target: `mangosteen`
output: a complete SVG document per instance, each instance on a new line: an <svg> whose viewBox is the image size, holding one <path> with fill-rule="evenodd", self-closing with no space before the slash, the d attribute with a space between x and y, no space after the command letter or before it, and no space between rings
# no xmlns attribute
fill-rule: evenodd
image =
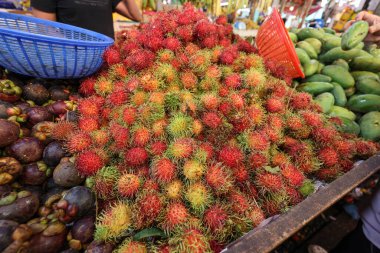
<svg viewBox="0 0 380 253"><path fill-rule="evenodd" d="M7 113L7 109L13 106L10 103L0 100L0 119L5 119L9 117Z"/></svg>
<svg viewBox="0 0 380 253"><path fill-rule="evenodd" d="M35 162L41 159L43 154L44 146L37 138L31 137L25 137L14 142L7 150L10 156L14 157L15 158L22 163L30 163Z"/></svg>
<svg viewBox="0 0 380 253"><path fill-rule="evenodd" d="M36 79L34 80L23 87L23 95L26 100L30 100L34 102L39 105L41 105L48 101L50 97L50 93L49 92L42 83L40 79Z"/></svg>
<svg viewBox="0 0 380 253"><path fill-rule="evenodd" d="M75 222L71 230L71 234L73 239L78 240L83 244L89 243L92 241L95 228L95 217L93 216L88 216L80 219Z"/></svg>
<svg viewBox="0 0 380 253"><path fill-rule="evenodd" d="M26 184L31 185L40 185L45 182L51 172L49 171L51 171L43 161L39 161L39 162L29 164L24 166L23 171L21 177L21 181Z"/></svg>
<svg viewBox="0 0 380 253"><path fill-rule="evenodd" d="M7 196L0 199L0 219L7 219L12 220L23 223L29 220L37 212L39 205L39 199L35 195L30 192L26 191L22 191L18 193L13 192Z"/></svg>
<svg viewBox="0 0 380 253"><path fill-rule="evenodd" d="M26 113L28 117L28 122L30 126L33 126L38 123L44 121L49 121L53 120L53 115L49 112L47 108L38 106L34 107L33 107L26 109L27 113Z"/></svg>
<svg viewBox="0 0 380 253"><path fill-rule="evenodd" d="M66 222L72 220L80 218L87 214L94 209L95 205L95 197L92 191L86 187L82 186L77 186L72 188L66 192L61 200L57 203L57 207L65 211L65 216L60 218Z"/></svg>
<svg viewBox="0 0 380 253"><path fill-rule="evenodd" d="M69 161L65 161L65 159L63 159L57 166L54 170L53 174L53 178L55 183L60 186L67 187L71 187L79 185L85 180L85 178L79 175L79 174L73 163Z"/></svg>
<svg viewBox="0 0 380 253"><path fill-rule="evenodd" d="M12 192L12 187L8 184L4 184L6 185L0 185L0 198L2 198L8 195Z"/></svg>
<svg viewBox="0 0 380 253"><path fill-rule="evenodd" d="M12 237L13 231L17 228L18 224L17 222L10 220L0 220L0 252L1 252L12 243Z"/></svg>
<svg viewBox="0 0 380 253"><path fill-rule="evenodd" d="M88 246L86 250L86 253L112 253L113 251L114 246L112 244L108 243L93 241Z"/></svg>
<svg viewBox="0 0 380 253"><path fill-rule="evenodd" d="M16 141L19 137L20 133L20 127L15 123L4 119L0 119L0 148L11 144Z"/></svg>
<svg viewBox="0 0 380 253"><path fill-rule="evenodd" d="M13 182L15 178L16 178L21 174L22 168L21 164L15 159L11 157L1 157L0 160L0 185L1 185L7 184Z"/></svg>
<svg viewBox="0 0 380 253"><path fill-rule="evenodd" d="M70 92L62 85L54 85L49 88L50 95L52 100L56 101L61 100L68 100L69 98Z"/></svg>
<svg viewBox="0 0 380 253"><path fill-rule="evenodd" d="M64 245L66 240L67 230L65 224L58 221L56 221L49 224L47 228L40 233L33 235L30 241L30 245L27 250L27 252L32 253L42 253L40 252L49 253L54 253L59 252Z"/></svg>
<svg viewBox="0 0 380 253"><path fill-rule="evenodd" d="M32 136L38 139L45 144L47 144L51 142L52 140L51 135L51 131L52 129L55 125L55 123L50 121L42 121L33 126L31 136Z"/></svg>
<svg viewBox="0 0 380 253"><path fill-rule="evenodd" d="M57 141L53 141L46 146L43 153L43 161L50 167L54 167L58 165L63 157L66 155L66 152L63 147L61 143Z"/></svg>

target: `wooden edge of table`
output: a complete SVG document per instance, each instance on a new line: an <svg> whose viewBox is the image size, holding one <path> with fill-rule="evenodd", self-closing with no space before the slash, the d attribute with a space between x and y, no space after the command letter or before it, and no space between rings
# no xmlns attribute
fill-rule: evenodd
<svg viewBox="0 0 380 253"><path fill-rule="evenodd" d="M278 218L265 226L259 229L251 231L227 246L223 253L243 253L247 252L252 253L262 253L269 252L274 249L312 220L325 210L347 194L358 185L380 170L380 153L361 163L345 174L310 196L294 207L287 213L282 215Z"/></svg>

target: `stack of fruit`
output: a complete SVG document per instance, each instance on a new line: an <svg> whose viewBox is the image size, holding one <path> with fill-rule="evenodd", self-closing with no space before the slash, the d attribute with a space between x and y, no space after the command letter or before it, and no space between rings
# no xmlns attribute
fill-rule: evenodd
<svg viewBox="0 0 380 253"><path fill-rule="evenodd" d="M296 46L296 50L306 76L305 80L301 80L301 84L296 83L298 90L308 92L314 96L316 102L320 105L323 112L332 117L339 117L343 122L342 129L346 132L362 136L363 138L371 140L380 140L380 50L374 45L364 48L364 44L362 41L366 36L368 32L368 23L361 21L354 23L340 38L331 29L321 29L305 28L289 34Z"/></svg>
<svg viewBox="0 0 380 253"><path fill-rule="evenodd" d="M76 167L81 175L88 176L87 185L93 189L99 200L99 213L96 223L95 240L109 242L118 247L118 252L218 252L228 243L259 224L265 217L286 211L313 191L313 182L309 178L316 177L331 180L351 169L355 160L368 157L376 153L379 147L375 143L340 133L334 126L342 123L336 118L330 120L318 111L319 106L313 102L309 94L295 91L284 81L272 76L267 69L275 69L272 63L265 64L249 43L234 35L225 17L217 18L216 24L210 23L205 15L187 4L183 11L173 10L167 13L159 13L147 24L142 25L140 29L126 32L116 45L106 51L104 57L106 64L98 74L85 80L78 90L86 97L78 101L78 122L61 122L54 127L55 138L63 142L67 150L74 155Z"/></svg>

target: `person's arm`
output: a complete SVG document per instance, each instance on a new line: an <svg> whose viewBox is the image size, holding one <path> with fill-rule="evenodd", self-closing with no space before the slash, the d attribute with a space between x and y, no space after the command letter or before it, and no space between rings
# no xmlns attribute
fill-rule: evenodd
<svg viewBox="0 0 380 253"><path fill-rule="evenodd" d="M142 15L140 11L140 10L135 2L135 0L121 0L116 6L115 8L116 12L132 20L140 22L142 21Z"/></svg>
<svg viewBox="0 0 380 253"><path fill-rule="evenodd" d="M32 15L38 18L54 21L56 21L56 0L32 0L31 3L32 11Z"/></svg>

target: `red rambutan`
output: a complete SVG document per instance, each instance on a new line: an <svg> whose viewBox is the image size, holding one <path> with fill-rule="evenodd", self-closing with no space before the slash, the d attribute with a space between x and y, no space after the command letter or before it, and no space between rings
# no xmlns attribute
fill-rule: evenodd
<svg viewBox="0 0 380 253"><path fill-rule="evenodd" d="M150 150L152 154L157 156L161 155L166 151L167 147L166 143L162 141L157 141L153 143L152 143L150 147Z"/></svg>
<svg viewBox="0 0 380 253"><path fill-rule="evenodd" d="M99 122L96 118L88 117L83 117L79 119L78 122L79 129L86 132L91 132L99 129L100 125Z"/></svg>
<svg viewBox="0 0 380 253"><path fill-rule="evenodd" d="M75 153L83 151L83 150L88 149L91 144L92 144L92 140L89 134L84 132L76 132L72 134L71 134L67 141L66 146L70 153Z"/></svg>
<svg viewBox="0 0 380 253"><path fill-rule="evenodd" d="M224 84L228 87L232 89L236 89L240 87L241 85L241 78L239 74L235 73L233 74L231 74L225 77L224 82Z"/></svg>
<svg viewBox="0 0 380 253"><path fill-rule="evenodd" d="M214 205L209 208L205 211L203 219L205 223L205 224L211 231L212 232L216 232L219 230L223 229L228 218L227 212L219 205Z"/></svg>
<svg viewBox="0 0 380 253"><path fill-rule="evenodd" d="M210 166L206 173L205 178L206 181L209 186L218 193L223 193L227 192L231 189L232 185L232 183L230 177L225 168L224 168L219 164L215 164L211 166Z"/></svg>
<svg viewBox="0 0 380 253"><path fill-rule="evenodd" d="M320 114L309 111L304 111L300 113L307 124L313 127L321 127L323 124L323 119L321 115Z"/></svg>
<svg viewBox="0 0 380 253"><path fill-rule="evenodd" d="M267 191L272 192L276 192L282 189L283 185L283 183L281 177L281 176L274 174L263 172L265 173L260 173L256 175L255 180L258 186L262 188Z"/></svg>
<svg viewBox="0 0 380 253"><path fill-rule="evenodd" d="M89 176L93 175L104 166L104 159L98 154L94 151L90 150L88 150L81 153L80 153L76 156L75 165L78 171L81 175Z"/></svg>
<svg viewBox="0 0 380 253"><path fill-rule="evenodd" d="M164 216L163 226L165 230L169 230L170 231L177 227L178 227L185 224L188 219L189 215L189 214L186 208L182 203L178 202L176 202L169 204L166 209L168 209L167 210Z"/></svg>
<svg viewBox="0 0 380 253"><path fill-rule="evenodd" d="M165 39L163 43L165 48L170 49L168 50L176 51L181 47L181 43L177 38L173 37L169 37Z"/></svg>
<svg viewBox="0 0 380 253"><path fill-rule="evenodd" d="M248 171L244 166L240 165L239 166L232 168L232 171L233 177L237 183L243 183L249 180L249 175Z"/></svg>
<svg viewBox="0 0 380 253"><path fill-rule="evenodd" d="M250 208L250 204L247 197L243 194L237 191L233 191L233 192L229 194L228 199L231 204L231 210L235 213L242 214L246 213L249 208Z"/></svg>
<svg viewBox="0 0 380 253"><path fill-rule="evenodd" d="M280 165L281 169L281 173L284 178L285 178L290 185L297 187L301 186L303 182L305 179L304 175L294 166L291 164L287 164L283 165Z"/></svg>
<svg viewBox="0 0 380 253"><path fill-rule="evenodd" d="M330 147L326 147L319 150L318 154L318 158L327 166L330 167L335 165L338 164L339 158L339 156L335 150L336 149L334 149Z"/></svg>
<svg viewBox="0 0 380 253"><path fill-rule="evenodd" d="M52 138L58 140L65 140L77 129L75 124L73 122L65 121L60 121L59 123L55 124L54 125L52 128L50 133Z"/></svg>
<svg viewBox="0 0 380 253"><path fill-rule="evenodd" d="M121 61L121 57L119 52L117 48L115 47L109 47L104 53L103 58L108 65L111 65L119 63Z"/></svg>
<svg viewBox="0 0 380 253"><path fill-rule="evenodd" d="M296 93L291 97L290 106L295 109L299 110L301 109L305 109L309 108L310 104L312 100L312 96L311 95L307 93L302 92L300 93Z"/></svg>
<svg viewBox="0 0 380 253"><path fill-rule="evenodd" d="M99 114L100 110L99 105L95 103L95 100L90 98L83 99L78 102L78 110L81 115L85 117L97 117Z"/></svg>
<svg viewBox="0 0 380 253"><path fill-rule="evenodd" d="M144 227L149 227L156 219L162 210L163 206L162 200L156 192L143 192L141 196L139 196L136 202L137 211L135 215L136 215L136 228L140 229Z"/></svg>
<svg viewBox="0 0 380 253"><path fill-rule="evenodd" d="M90 96L94 94L95 94L95 86L96 80L94 78L90 77L88 78L87 78L82 82L81 83L79 89L79 93L83 95L84 96Z"/></svg>
<svg viewBox="0 0 380 253"><path fill-rule="evenodd" d="M115 90L117 91L113 91L108 97L108 100L111 105L118 106L122 105L126 100L127 100L128 96L126 92L122 90Z"/></svg>
<svg viewBox="0 0 380 253"><path fill-rule="evenodd" d="M126 198L132 197L136 194L139 189L141 183L139 177L133 174L124 174L119 178L117 186L118 192L122 197L128 197Z"/></svg>
<svg viewBox="0 0 380 253"><path fill-rule="evenodd" d="M271 113L280 113L284 111L285 109L285 105L283 101L277 98L273 98L273 97L268 99L266 105L266 109Z"/></svg>
<svg viewBox="0 0 380 253"><path fill-rule="evenodd" d="M167 152L169 156L174 158L175 159L180 159L187 158L191 156L194 150L194 142L192 139L188 138L181 138L176 140L170 144L168 149Z"/></svg>
<svg viewBox="0 0 380 253"><path fill-rule="evenodd" d="M217 113L213 112L205 112L202 117L202 122L207 126L210 128L215 129L219 127L222 123L222 119L219 117Z"/></svg>
<svg viewBox="0 0 380 253"><path fill-rule="evenodd" d="M137 146L143 147L149 142L150 138L150 132L148 128L144 127L137 127L134 129L133 138L133 143Z"/></svg>
<svg viewBox="0 0 380 253"><path fill-rule="evenodd" d="M157 180L163 182L167 183L169 182L175 177L176 167L169 159L165 158L161 158L153 163L152 169L152 173Z"/></svg>
<svg viewBox="0 0 380 253"><path fill-rule="evenodd" d="M181 80L182 84L185 89L194 89L196 87L198 80L197 76L190 70L186 70L181 73Z"/></svg>
<svg viewBox="0 0 380 253"><path fill-rule="evenodd" d="M219 59L222 64L229 65L233 64L235 60L238 56L238 52L236 48L234 47L227 47L229 48L225 48L221 54Z"/></svg>
<svg viewBox="0 0 380 253"><path fill-rule="evenodd" d="M249 163L252 169L254 170L262 167L268 164L269 163L268 159L264 154L260 153L252 153L249 158L250 163Z"/></svg>
<svg viewBox="0 0 380 253"><path fill-rule="evenodd" d="M218 160L226 165L230 167L235 167L240 164L243 160L244 159L244 155L240 149L236 147L232 146L224 146L220 151L219 153Z"/></svg>
<svg viewBox="0 0 380 253"><path fill-rule="evenodd" d="M149 157L147 152L144 148L138 147L134 148L132 148L126 151L125 154L125 160L129 165L134 166L141 165L148 161L148 157Z"/></svg>

